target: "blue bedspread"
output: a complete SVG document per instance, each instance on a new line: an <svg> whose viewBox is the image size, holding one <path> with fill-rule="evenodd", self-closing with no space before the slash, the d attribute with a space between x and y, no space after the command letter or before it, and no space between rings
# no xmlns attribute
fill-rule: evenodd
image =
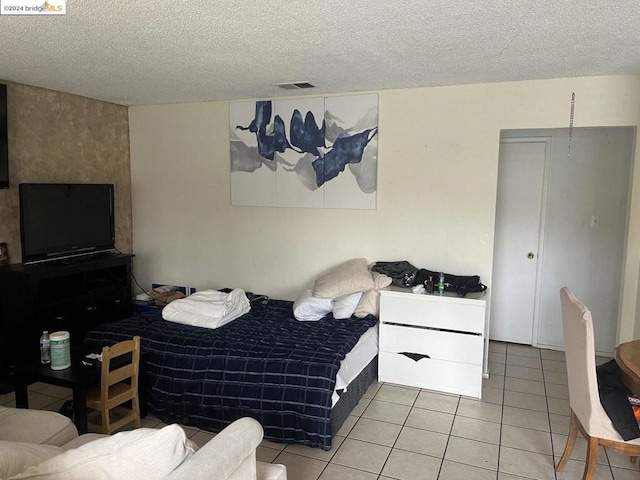
<svg viewBox="0 0 640 480"><path fill-rule="evenodd" d="M292 301L270 300L267 304L253 305L250 312L226 325L214 330L173 323L162 320L160 311L146 312L127 319L102 325L88 333L86 342L109 345L139 334L144 355L146 393L149 410L164 422L196 426L211 431L219 431L240 417L247 416L257 419L263 426L266 439L330 448L332 435L330 422L331 400L340 363L366 330L378 321L373 315L362 319L336 320L330 315L319 322L298 322L292 315Z"/></svg>

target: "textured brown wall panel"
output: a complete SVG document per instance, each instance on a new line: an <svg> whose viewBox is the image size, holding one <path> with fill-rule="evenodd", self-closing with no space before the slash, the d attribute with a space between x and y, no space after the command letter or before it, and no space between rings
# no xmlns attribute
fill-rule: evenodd
<svg viewBox="0 0 640 480"><path fill-rule="evenodd" d="M7 82L8 97L9 163L10 189L0 191L0 242L7 242L10 256L10 263L17 263L21 261L19 222L18 184L27 182L72 183L114 183L115 190L116 247L124 252L132 252L131 199L131 188L128 113L127 107L55 91Z"/></svg>

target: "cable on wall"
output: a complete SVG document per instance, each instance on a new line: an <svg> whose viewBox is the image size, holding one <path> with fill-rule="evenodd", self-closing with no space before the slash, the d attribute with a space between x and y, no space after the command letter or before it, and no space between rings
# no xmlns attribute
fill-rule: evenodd
<svg viewBox="0 0 640 480"><path fill-rule="evenodd" d="M573 130L574 119L575 101L575 92L572 92L571 98L570 115L569 127L568 138L568 157L572 156L571 155L571 146Z"/></svg>

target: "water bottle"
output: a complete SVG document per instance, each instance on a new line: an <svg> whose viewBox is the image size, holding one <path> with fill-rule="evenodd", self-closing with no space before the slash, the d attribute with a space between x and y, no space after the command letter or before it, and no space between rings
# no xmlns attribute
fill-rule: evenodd
<svg viewBox="0 0 640 480"><path fill-rule="evenodd" d="M40 338L40 342L41 364L50 364L50 339L48 331L43 331L42 335Z"/></svg>
<svg viewBox="0 0 640 480"><path fill-rule="evenodd" d="M438 291L439 295L443 295L444 291L444 273L442 272L440 272L439 277L438 287Z"/></svg>

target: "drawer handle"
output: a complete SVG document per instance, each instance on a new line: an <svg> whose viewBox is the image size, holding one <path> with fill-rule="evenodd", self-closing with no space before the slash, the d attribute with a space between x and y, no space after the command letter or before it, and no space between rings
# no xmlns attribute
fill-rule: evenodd
<svg viewBox="0 0 640 480"><path fill-rule="evenodd" d="M417 362L422 359L425 358L430 359L430 356L425 354L421 354L408 352L399 352L400 354L405 356Z"/></svg>

